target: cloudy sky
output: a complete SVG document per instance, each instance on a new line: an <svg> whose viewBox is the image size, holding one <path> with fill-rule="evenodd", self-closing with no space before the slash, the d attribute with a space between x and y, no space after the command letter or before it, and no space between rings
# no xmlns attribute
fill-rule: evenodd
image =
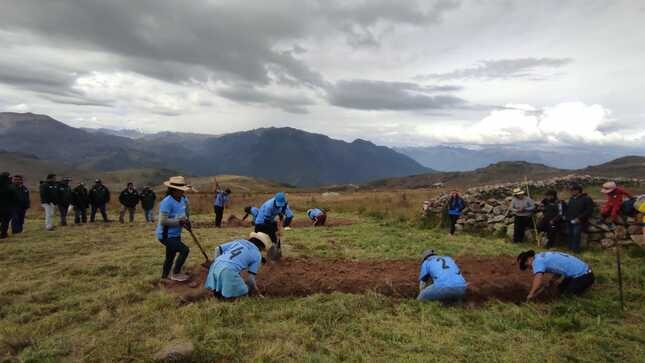
<svg viewBox="0 0 645 363"><path fill-rule="evenodd" d="M205 0L0 0L0 111L45 113L74 126L142 129L146 131L169 130L217 134L269 126L290 126L348 140L363 138L385 145L482 144L518 143L640 145L645 143L645 2L592 0L523 1L449 0L393 1L275 0L269 1Z"/></svg>

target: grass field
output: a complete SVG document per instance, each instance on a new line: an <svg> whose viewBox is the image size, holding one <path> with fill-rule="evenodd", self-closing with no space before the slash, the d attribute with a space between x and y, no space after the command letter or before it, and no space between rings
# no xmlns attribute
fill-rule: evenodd
<svg viewBox="0 0 645 363"><path fill-rule="evenodd" d="M50 233L43 231L41 219L28 222L26 233L0 243L3 279L0 283L0 356L13 357L29 362L66 361L108 362L117 361L148 361L156 351L173 341L191 341L195 347L193 355L185 361L467 361L474 362L521 361L530 362L593 361L642 362L645 352L645 253L637 249L625 250L623 264L627 308L623 313L619 308L614 256L611 251L585 251L581 256L591 264L597 276L597 283L589 293L580 298L566 298L550 304L516 304L492 302L480 307L454 306L395 299L373 293L363 295L321 294L300 298L261 299L250 298L231 303L208 300L186 305L157 286L164 250L154 237L153 226L137 223L133 225L103 224L62 228ZM285 254L354 259L415 259L429 246L451 255L480 255L515 254L529 246L510 245L500 240L464 235L449 240L443 231L417 228L395 216L371 216L345 211L343 217L355 219L359 223L350 226L320 229L306 228L289 231L285 238ZM210 250L219 243L248 234L246 229L198 229L197 233ZM192 249L187 265L198 265L202 260L197 248L185 239ZM201 215L197 219L205 220L211 216ZM333 249L328 240L335 240Z"/></svg>

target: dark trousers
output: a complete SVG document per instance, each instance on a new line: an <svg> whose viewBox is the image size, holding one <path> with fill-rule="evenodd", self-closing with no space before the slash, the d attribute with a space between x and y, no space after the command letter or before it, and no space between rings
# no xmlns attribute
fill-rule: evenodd
<svg viewBox="0 0 645 363"><path fill-rule="evenodd" d="M277 243L277 224L278 223L274 222L273 223L263 224L256 224L255 227L255 232L262 232L268 235L271 239L274 244Z"/></svg>
<svg viewBox="0 0 645 363"><path fill-rule="evenodd" d="M214 206L215 218L215 226L219 228L220 227L221 227L223 216L224 211L224 207L218 206Z"/></svg>
<svg viewBox="0 0 645 363"><path fill-rule="evenodd" d="M81 208L75 207L75 218L74 220L75 224L86 223L87 223L87 208Z"/></svg>
<svg viewBox="0 0 645 363"><path fill-rule="evenodd" d="M315 220L314 226L324 226L326 222L326 214L322 214L318 216L317 216Z"/></svg>
<svg viewBox="0 0 645 363"><path fill-rule="evenodd" d="M25 219L26 209L21 208L17 208L12 211L11 218L11 226L12 234L17 234L22 232L23 230L24 223Z"/></svg>
<svg viewBox="0 0 645 363"><path fill-rule="evenodd" d="M514 226L513 243L520 243L524 241L525 233L526 229L530 226L531 220L531 216L515 216L514 221Z"/></svg>
<svg viewBox="0 0 645 363"><path fill-rule="evenodd" d="M458 215L449 215L450 223L450 234L453 236L456 230L456 223L460 216Z"/></svg>
<svg viewBox="0 0 645 363"><path fill-rule="evenodd" d="M8 231L11 218L11 212L9 211L0 211L0 238L7 238L8 236Z"/></svg>
<svg viewBox="0 0 645 363"><path fill-rule="evenodd" d="M66 226L67 224L67 219L68 209L69 205L58 205L59 215L60 213L60 221L61 226Z"/></svg>
<svg viewBox="0 0 645 363"><path fill-rule="evenodd" d="M94 222L95 221L95 217L97 210L101 213L104 222L108 221L106 210L106 205L104 204L91 204L90 222Z"/></svg>
<svg viewBox="0 0 645 363"><path fill-rule="evenodd" d="M289 227L293 219L293 217L286 217L283 222L283 227Z"/></svg>
<svg viewBox="0 0 645 363"><path fill-rule="evenodd" d="M573 224L569 222L567 227L568 235L568 248L575 252L579 253L581 249L581 242L583 226L581 223Z"/></svg>
<svg viewBox="0 0 645 363"><path fill-rule="evenodd" d="M159 240L166 248L165 258L162 271L162 278L168 278L168 277L174 262L173 274L179 274L188 256L189 252L189 247L182 242L180 237L174 237L172 238L167 238L164 240ZM179 253L179 255L175 261L176 253Z"/></svg>
<svg viewBox="0 0 645 363"><path fill-rule="evenodd" d="M577 295L581 294L589 288L595 282L595 278L594 273L590 272L586 274L575 278L565 278L559 286L560 293L565 294L573 294Z"/></svg>
<svg viewBox="0 0 645 363"><path fill-rule="evenodd" d="M543 218L538 225L538 230L545 233L547 238L547 243L545 247L549 248L553 247L556 243L560 232L561 224L560 222L551 223L549 219Z"/></svg>

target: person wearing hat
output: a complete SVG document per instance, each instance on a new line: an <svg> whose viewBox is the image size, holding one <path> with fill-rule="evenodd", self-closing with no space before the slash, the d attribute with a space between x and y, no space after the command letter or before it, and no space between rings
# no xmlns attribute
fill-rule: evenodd
<svg viewBox="0 0 645 363"><path fill-rule="evenodd" d="M189 253L189 247L182 242L181 237L182 228L190 228L189 215L189 205L184 193L192 189L187 184L183 176L173 176L163 184L168 187L166 195L159 204L159 211L158 224L156 230L156 237L166 248L161 278L164 280L169 278L175 281L185 281L190 277L180 273Z"/></svg>
<svg viewBox="0 0 645 363"><path fill-rule="evenodd" d="M278 224L275 219L279 216L281 220L286 212L286 208L288 204L286 196L284 192L277 192L274 197L266 201L260 208L257 216L255 219L255 232L262 232L268 234L273 243L277 243Z"/></svg>
<svg viewBox="0 0 645 363"><path fill-rule="evenodd" d="M40 184L40 196L41 204L45 212L45 224L46 230L50 231L54 230L53 220L57 202L58 196L58 185L55 174L48 174L45 181Z"/></svg>
<svg viewBox="0 0 645 363"><path fill-rule="evenodd" d="M580 253L582 233L586 226L590 217L592 216L594 208L594 202L583 190L579 184L573 184L569 187L571 194L571 196L567 204L567 209L565 215L565 220L567 224L567 228L568 248L577 253Z"/></svg>
<svg viewBox="0 0 645 363"><path fill-rule="evenodd" d="M206 279L204 287L212 291L215 296L219 298L230 299L238 298L256 292L261 296L255 280L255 277L260 269L262 261L262 252L271 241L270 237L266 234L261 232L252 232L248 239L241 239L222 244L215 249L214 260L209 269ZM246 281L241 276L241 271L246 271L248 274Z"/></svg>
<svg viewBox="0 0 645 363"><path fill-rule="evenodd" d="M306 214L313 224L313 226L324 226L325 224L327 215L326 215L325 211L322 210L318 208L314 208L307 210Z"/></svg>
<svg viewBox="0 0 645 363"><path fill-rule="evenodd" d="M251 222L254 226L255 220L259 212L259 208L252 206L248 206L244 209L245 213L244 217L243 215L242 221L246 220L247 217L251 216Z"/></svg>
<svg viewBox="0 0 645 363"><path fill-rule="evenodd" d="M515 188L513 191L513 197L511 201L510 209L514 214L514 224L513 243L519 243L524 242L525 232L532 222L531 218L535 209L535 204L533 200L525 195L525 192L519 188Z"/></svg>
<svg viewBox="0 0 645 363"><path fill-rule="evenodd" d="M221 189L219 184L215 178L214 180L214 191L215 195L214 200L215 225L216 228L221 228L222 221L224 212L224 208L229 204L231 191L228 187L224 190Z"/></svg>
<svg viewBox="0 0 645 363"><path fill-rule="evenodd" d="M533 300L549 285L544 282L544 273L551 273L559 276L556 283L561 294L581 294L585 291L594 283L595 279L593 272L586 263L574 256L559 252L544 252L536 254L532 249L521 253L517 256L517 260L520 270L525 271L530 265L534 275L531 289L527 297L527 301Z"/></svg>
<svg viewBox="0 0 645 363"><path fill-rule="evenodd" d="M17 193L11 184L11 178L9 173L5 172L0 173L0 239L4 239L8 237L8 231L11 218L11 213L18 203L18 197Z"/></svg>
<svg viewBox="0 0 645 363"><path fill-rule="evenodd" d="M601 209L601 214L604 218L611 217L611 223L616 223L621 207L623 203L626 198L632 198L632 195L622 188L617 186L616 182L611 181L604 183L600 191L607 196L607 200Z"/></svg>
<svg viewBox="0 0 645 363"><path fill-rule="evenodd" d="M543 214L542 218L538 224L538 229L546 234L547 239L546 248L550 248L554 246L560 234L566 211L566 203L558 199L557 191L553 190L549 190L545 193L545 197L542 201L539 207Z"/></svg>
<svg viewBox="0 0 645 363"><path fill-rule="evenodd" d="M467 284L456 262L450 256L438 256L433 249L423 252L419 276L419 293L417 300L423 301L427 300L452 301L462 300L466 294Z"/></svg>
<svg viewBox="0 0 645 363"><path fill-rule="evenodd" d="M57 189L58 197L58 201L57 206L59 211L60 219L60 226L67 226L67 216L72 200L72 190L69 184L72 179L66 176L58 185L58 191Z"/></svg>
<svg viewBox="0 0 645 363"><path fill-rule="evenodd" d="M129 219L129 223L133 223L136 210L136 207L139 202L140 197L132 182L128 182L126 188L120 193L119 197L119 201L121 205L119 216L119 222L123 224L125 221L125 214L127 211Z"/></svg>
<svg viewBox="0 0 645 363"><path fill-rule="evenodd" d="M17 234L22 232L24 224L26 212L30 207L31 202L30 199L30 192L28 188L24 185L24 180L22 175L14 175L12 178L13 186L18 198L17 202L13 209L11 216L11 224L12 234Z"/></svg>
<svg viewBox="0 0 645 363"><path fill-rule="evenodd" d="M88 190L85 186L84 182L81 181L72 191L72 204L74 208L75 214L74 223L77 225L83 223L87 223L87 209L90 203Z"/></svg>
<svg viewBox="0 0 645 363"><path fill-rule="evenodd" d="M89 193L89 197L91 209L90 218L90 222L94 222L97 209L101 214L104 222L109 222L108 215L107 217L106 207L110 200L110 192L108 188L102 184L102 180L96 178L94 186L90 189Z"/></svg>
<svg viewBox="0 0 645 363"><path fill-rule="evenodd" d="M144 215L147 222L153 222L153 210L155 203L156 199L156 195L153 190L149 186L145 186L141 193L140 192L140 197L141 205L144 211Z"/></svg>

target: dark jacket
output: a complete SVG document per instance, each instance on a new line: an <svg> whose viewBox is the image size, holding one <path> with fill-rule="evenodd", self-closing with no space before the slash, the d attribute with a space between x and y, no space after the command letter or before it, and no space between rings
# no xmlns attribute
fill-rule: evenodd
<svg viewBox="0 0 645 363"><path fill-rule="evenodd" d="M16 206L17 208L25 210L30 208L31 201L30 200L30 194L29 190L26 186L22 185L20 186L14 185L14 190L16 191L18 200L17 199L17 204Z"/></svg>
<svg viewBox="0 0 645 363"><path fill-rule="evenodd" d="M83 185L79 185L73 189L72 194L72 204L76 208L82 210L87 209L90 203L88 190Z"/></svg>
<svg viewBox="0 0 645 363"><path fill-rule="evenodd" d="M448 202L448 214L450 215L457 216L461 215L462 212L465 207L465 201L459 196L455 196L457 197L451 197L449 201Z"/></svg>
<svg viewBox="0 0 645 363"><path fill-rule="evenodd" d="M566 202L559 200L543 199L541 203L541 208L543 212L543 216L544 220L555 223L562 221L566 215L567 207Z"/></svg>
<svg viewBox="0 0 645 363"><path fill-rule="evenodd" d="M90 189L89 194L89 198L90 204L95 205L100 205L107 204L110 200L110 193L107 187L101 184L95 185Z"/></svg>
<svg viewBox="0 0 645 363"><path fill-rule="evenodd" d="M61 182L62 183L58 183L57 190L58 195L57 200L57 204L65 207L70 205L72 201L72 190L70 186L68 184Z"/></svg>
<svg viewBox="0 0 645 363"><path fill-rule="evenodd" d="M51 203L56 204L58 203L58 187L57 183L49 181L44 181L40 186L40 198L42 204L47 204Z"/></svg>
<svg viewBox="0 0 645 363"><path fill-rule="evenodd" d="M119 200L121 204L129 208L135 208L139 201L139 196L138 192L134 189L130 190L126 188L120 193Z"/></svg>
<svg viewBox="0 0 645 363"><path fill-rule="evenodd" d="M15 189L11 185L9 177L5 175L0 175L0 214L6 215L10 213L12 209L16 207L18 203L18 197Z"/></svg>
<svg viewBox="0 0 645 363"><path fill-rule="evenodd" d="M154 208L156 197L155 192L150 189L144 189L141 193L140 195L140 199L142 207L144 210L149 210Z"/></svg>
<svg viewBox="0 0 645 363"><path fill-rule="evenodd" d="M582 223L586 223L592 215L594 210L594 203L592 199L585 193L584 193L576 197L571 197L567 205L566 218L567 221L572 221L577 218Z"/></svg>

